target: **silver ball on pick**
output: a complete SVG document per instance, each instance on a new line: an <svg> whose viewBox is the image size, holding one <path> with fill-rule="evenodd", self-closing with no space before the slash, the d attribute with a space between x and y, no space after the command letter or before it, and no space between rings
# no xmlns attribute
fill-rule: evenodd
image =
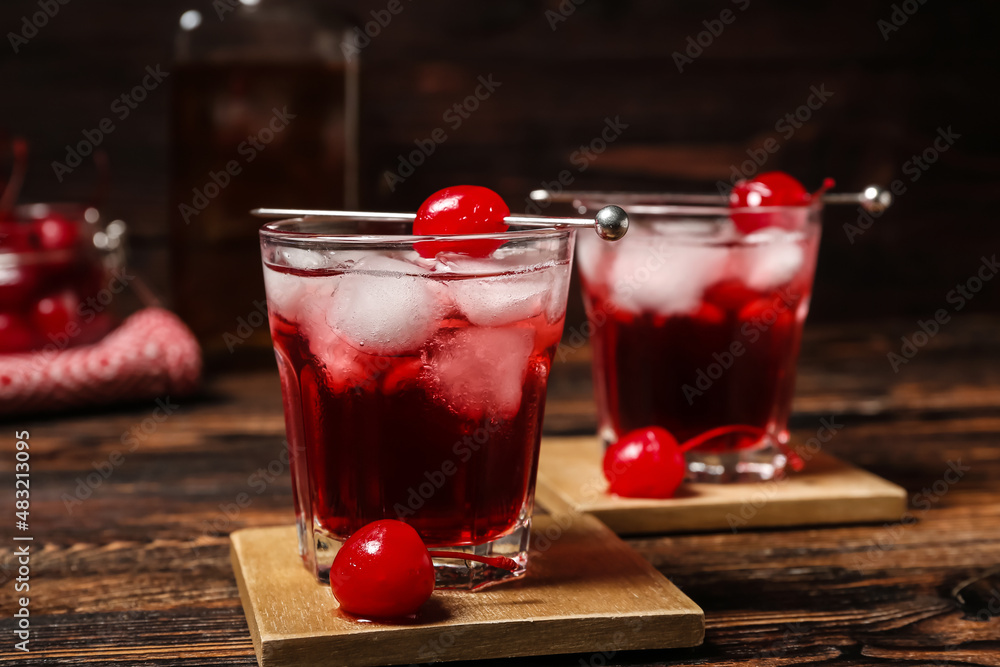
<svg viewBox="0 0 1000 667"><path fill-rule="evenodd" d="M629 219L625 210L618 206L614 205L609 205L600 209L595 217L594 224L595 229L598 236L605 240L614 241L621 239L627 232L629 225Z"/></svg>

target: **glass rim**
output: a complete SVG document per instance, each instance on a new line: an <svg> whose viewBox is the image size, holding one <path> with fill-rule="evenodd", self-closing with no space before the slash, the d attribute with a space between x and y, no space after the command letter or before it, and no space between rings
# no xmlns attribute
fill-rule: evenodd
<svg viewBox="0 0 1000 667"><path fill-rule="evenodd" d="M281 243L296 242L300 244L331 243L351 245L408 246L421 242L495 240L503 241L518 240L543 240L569 237L576 230L571 227L524 227L517 229L518 225L511 225L509 230L504 232L460 235L351 234L340 234L325 232L314 232L290 229L294 225L305 223L318 225L322 223L367 221L380 222L399 222L367 217L360 213L360 216L336 219L310 216L284 219L265 223L259 229L259 238Z"/></svg>

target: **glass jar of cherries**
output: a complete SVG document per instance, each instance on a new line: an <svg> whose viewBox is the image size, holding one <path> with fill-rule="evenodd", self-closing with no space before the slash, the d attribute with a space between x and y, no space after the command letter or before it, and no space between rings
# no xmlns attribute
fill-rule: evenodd
<svg viewBox="0 0 1000 667"><path fill-rule="evenodd" d="M75 204L26 204L0 214L0 354L42 350L52 352L99 341L114 325L113 304L116 296L125 289L127 280L112 271L122 263L124 223L117 221L104 225L96 208Z"/></svg>

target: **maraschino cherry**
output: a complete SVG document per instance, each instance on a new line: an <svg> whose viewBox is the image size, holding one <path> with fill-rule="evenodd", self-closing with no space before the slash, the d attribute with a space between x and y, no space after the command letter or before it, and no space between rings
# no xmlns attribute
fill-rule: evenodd
<svg viewBox="0 0 1000 667"><path fill-rule="evenodd" d="M388 619L404 617L416 613L434 591L435 579L432 557L475 561L512 571L517 568L516 562L506 557L487 557L455 552L439 551L428 551L415 528L401 521L388 519L372 522L354 532L338 551L331 568L330 577L332 590L342 610L354 616L375 619Z"/></svg>
<svg viewBox="0 0 1000 667"><path fill-rule="evenodd" d="M609 483L609 492L624 497L649 498L669 498L673 496L685 477L687 468L683 453L715 438L733 433L747 433L757 437L764 435L764 431L757 427L746 425L730 425L711 429L679 445L673 434L663 428L655 426L638 429L625 434L606 450L603 462L604 474Z"/></svg>
<svg viewBox="0 0 1000 667"><path fill-rule="evenodd" d="M65 336L70 329L70 324L77 321L77 310L80 304L79 299L72 290L65 290L59 293L45 296L37 300L31 308L31 317L36 330L45 337L45 340L54 340L61 335Z"/></svg>
<svg viewBox="0 0 1000 667"><path fill-rule="evenodd" d="M826 190L835 185L832 179L825 179L821 188L811 195L798 180L783 172L775 171L760 174L751 179L744 179L737 182L730 194L730 208L747 209L770 207L801 206L808 206ZM785 217L771 211L756 213L742 211L731 216L736 227L744 234L748 234L768 226L780 226Z"/></svg>
<svg viewBox="0 0 1000 667"><path fill-rule="evenodd" d="M509 208L497 193L483 186L462 185L449 187L436 192L423 202L417 212L413 227L413 235L459 235L507 232L508 226L503 219L510 214ZM415 248L422 257L432 258L441 252L453 252L479 257L489 256L501 245L502 241L486 240L448 242L442 241L416 243Z"/></svg>

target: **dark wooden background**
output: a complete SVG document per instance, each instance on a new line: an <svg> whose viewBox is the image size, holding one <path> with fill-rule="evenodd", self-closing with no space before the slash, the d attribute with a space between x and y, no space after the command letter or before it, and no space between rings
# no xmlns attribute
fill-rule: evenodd
<svg viewBox="0 0 1000 667"><path fill-rule="evenodd" d="M875 315L924 316L945 305L946 293L1000 247L994 201L1000 170L1000 135L996 123L999 4L969 1L908 3L918 10L886 40L876 22L890 19L894 3L842 0L750 2L744 12L730 1L652 0L522 0L491 3L403 1L404 9L362 53L361 202L370 207L412 211L428 193L450 183L471 182L494 187L519 211L527 192L569 168L576 174L575 187L708 189L769 137L778 136L781 148L765 166L789 171L813 187L828 174L848 189L901 177L904 162L930 145L940 127L951 127L962 136L898 201L897 205L851 245L841 226L857 218L854 209L829 210L814 301L814 320L860 319ZM0 52L3 87L0 124L32 138L34 150L25 199L73 199L91 193L95 174L82 167L59 185L49 164L106 114L110 101L136 83L146 65L170 65L178 16L191 7L216 20L209 0L140 3L123 0L72 0L15 56L5 38ZM133 229L134 261L162 292L168 287L166 244L169 89L157 89L106 141L115 173L108 213L126 218ZM441 125L441 113L474 89L477 76L490 74L503 85L393 194L385 189L383 175L419 139ZM598 134L606 116L620 116L630 127L586 172L577 173L569 155ZM728 7L738 16L682 74L671 56ZM832 91L833 97L787 142L775 132L775 122L805 102L813 85ZM38 10L35 0L7 0L0 5L0 23L5 33L20 29L21 17ZM362 18L386 6L384 0L326 2ZM966 311L997 311L1000 293L992 288L975 297ZM552 31L546 12L561 6L576 9Z"/></svg>
<svg viewBox="0 0 1000 667"><path fill-rule="evenodd" d="M1000 434L1000 319L969 317L950 326L898 374L890 371L884 353L913 325L907 321L883 323L881 334L867 324L808 326L802 354L792 431L796 443L814 436L822 418L844 425L823 449L907 488L914 522L782 529L634 537L628 542L706 611L705 644L696 649L586 654L454 664L458 667L600 667L607 665L723 665L735 667L822 665L1000 665L1000 459L996 445ZM29 655L13 650L15 545L7 536L0 545L0 664L21 666L90 665L137 667L257 665L228 555L228 532L242 528L293 522L291 483L280 456L284 431L278 378L271 372L213 377L199 398L172 397L175 413L154 424L152 402L59 416L22 416L0 427L0 474L5 537L12 528L14 429L31 433L31 626L34 633ZM545 417L547 434L593 433L595 425L586 353L555 365ZM969 468L956 484L936 492L950 461ZM94 470L120 462L103 480Z"/></svg>

